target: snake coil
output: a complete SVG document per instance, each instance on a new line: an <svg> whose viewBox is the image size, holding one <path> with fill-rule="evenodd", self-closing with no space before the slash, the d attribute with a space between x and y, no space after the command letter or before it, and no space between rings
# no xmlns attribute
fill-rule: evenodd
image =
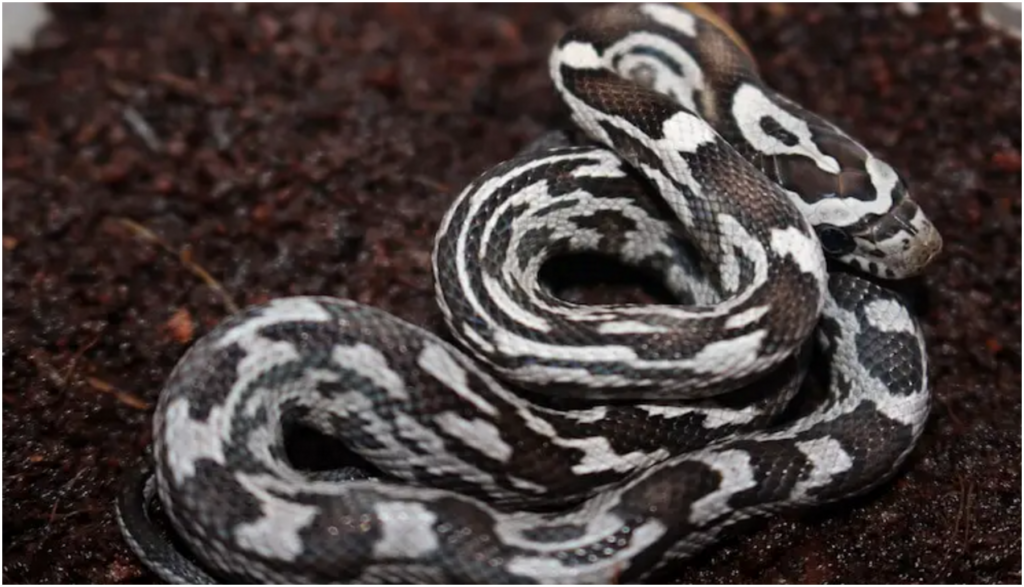
<svg viewBox="0 0 1024 587"><path fill-rule="evenodd" d="M894 170L836 127L765 87L739 36L708 12L666 4L605 7L583 18L554 48L550 62L553 83L585 140L552 135L472 182L449 209L436 238L433 259L438 303L453 335L474 359L433 335L368 306L326 297L281 298L234 315L192 346L164 386L155 415L155 476L139 470L118 501L118 519L131 548L164 580L197 583L222 579L282 582L607 582L640 580L669 561L688 557L743 518L843 499L875 486L894 472L916 443L928 411L927 360L920 328L899 295L865 277L904 278L922 269L941 248L941 239ZM540 269L554 257L594 251L658 276L681 303L644 305L577 305L558 298L540 282ZM339 439L385 475L375 480L347 471L303 472L288 463L283 428L293 421ZM147 516L156 497L200 566L184 556ZM784 415L811 367L826 384L824 396Z"/></svg>

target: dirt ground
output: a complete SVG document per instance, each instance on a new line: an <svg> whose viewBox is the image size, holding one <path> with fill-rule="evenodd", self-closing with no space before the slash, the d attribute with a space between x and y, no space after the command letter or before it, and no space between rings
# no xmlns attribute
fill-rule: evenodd
<svg viewBox="0 0 1024 587"><path fill-rule="evenodd" d="M515 153L525 142L566 121L546 74L547 51L583 7L575 6L225 6L56 6L57 19L42 32L33 51L18 54L3 70L3 575L4 583L152 582L122 542L111 509L120 476L150 441L150 413L164 379L188 346L235 308L286 295L315 293L357 299L439 332L443 326L433 296L429 256L432 237L452 196L480 172ZM901 476L865 498L828 509L769 521L657 577L677 583L910 582L1020 583L1021 577L1021 43L982 27L973 7L831 6L717 7L748 40L770 85L847 129L908 177L912 192L945 236L945 251L919 285L917 298L930 350L934 408L924 436Z"/></svg>

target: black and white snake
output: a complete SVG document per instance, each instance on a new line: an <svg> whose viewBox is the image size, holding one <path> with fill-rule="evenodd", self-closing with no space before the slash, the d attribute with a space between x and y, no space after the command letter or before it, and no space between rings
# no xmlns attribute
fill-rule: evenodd
<svg viewBox="0 0 1024 587"><path fill-rule="evenodd" d="M218 578L271 582L606 582L639 580L668 561L689 556L741 519L833 501L864 492L891 475L913 447L928 413L927 359L920 329L898 294L840 267L827 273L825 255L844 265L885 278L903 278L923 268L941 248L941 239L894 170L831 124L766 88L736 34L703 11L665 4L604 7L586 17L558 43L549 61L555 86L587 141L551 138L479 177L458 196L439 229L433 256L437 297L451 332L478 362L428 332L351 301L319 297L281 298L230 318L194 345L165 384L155 416L155 478L140 470L118 501L119 520L129 545L152 570L168 581L203 582ZM579 252L597 252L659 275L680 305L576 305L554 296L537 277L545 261ZM385 474L381 479L361 479L352 471L297 471L285 455L283 429L293 421L335 437ZM154 492L200 568L150 522L147 508ZM822 397L790 404L809 368L828 384ZM488 372L524 389L515 393Z"/></svg>

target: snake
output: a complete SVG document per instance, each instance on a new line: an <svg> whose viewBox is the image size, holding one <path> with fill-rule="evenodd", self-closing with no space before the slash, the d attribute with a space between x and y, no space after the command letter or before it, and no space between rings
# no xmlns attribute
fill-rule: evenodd
<svg viewBox="0 0 1024 587"><path fill-rule="evenodd" d="M865 493L893 476L914 448L929 414L928 363L922 328L892 281L916 276L941 251L942 239L895 170L833 124L767 87L743 38L712 12L700 6L647 4L603 7L582 17L554 46L549 61L551 79L574 124L549 134L471 182L451 204L436 235L432 258L437 302L451 336L445 339L373 307L326 296L284 297L251 307L223 321L189 349L166 381L155 410L151 463L132 470L116 502L119 526L131 550L164 581L182 583L242 582L599 583L640 581L706 547L745 520L831 503ZM670 302L586 304L569 300L550 285L542 270L552 260L594 253L660 280L673 298ZM298 426L336 439L366 464L312 470L294 465L285 438ZM157 524L157 505L171 524Z"/></svg>

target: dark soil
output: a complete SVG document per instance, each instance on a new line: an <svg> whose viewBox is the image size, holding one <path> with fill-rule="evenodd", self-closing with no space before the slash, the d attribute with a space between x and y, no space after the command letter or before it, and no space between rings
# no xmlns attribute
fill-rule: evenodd
<svg viewBox="0 0 1024 587"><path fill-rule="evenodd" d="M432 236L453 194L486 168L508 157L534 136L565 121L546 74L547 52L581 6L112 6L60 7L32 51L18 54L3 71L3 579L13 583L151 581L122 542L110 507L123 469L135 463L150 440L150 412L164 379L189 345L237 307L292 294L323 294L357 299L439 332L429 261ZM770 85L845 127L908 177L915 197L945 235L946 249L920 285L935 401L927 431L902 475L866 498L829 509L770 521L660 576L668 582L950 582L1021 582L1021 44L981 26L975 8L935 6L909 16L894 6L764 6L719 8L748 40Z"/></svg>

